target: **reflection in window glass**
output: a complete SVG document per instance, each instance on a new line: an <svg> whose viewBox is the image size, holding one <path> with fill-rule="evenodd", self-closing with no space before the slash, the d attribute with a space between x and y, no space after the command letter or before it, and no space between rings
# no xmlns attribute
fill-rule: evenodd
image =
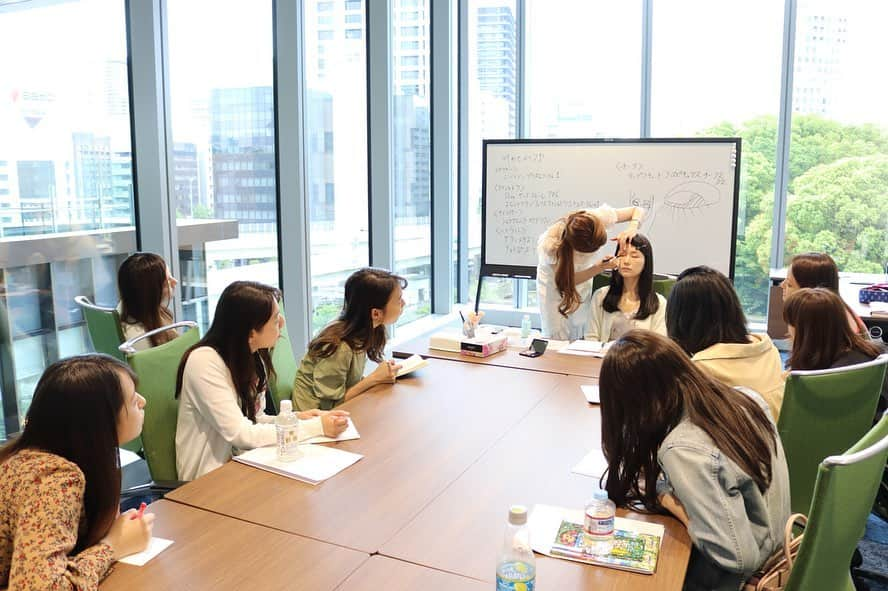
<svg viewBox="0 0 888 591"><path fill-rule="evenodd" d="M14 385L14 391L4 390L7 405L17 408L19 419L25 415L41 372L58 358L87 351L92 347L74 297L81 294L110 307L116 303L115 275L104 271L128 253L125 245L134 243L132 165L124 0L83 0L70 2L16 3L0 12L0 133L0 242L6 255L0 263L0 325L9 331L0 337L2 347L11 339L12 365L3 367L2 383Z"/></svg>
<svg viewBox="0 0 888 591"><path fill-rule="evenodd" d="M305 20L305 131L306 183L309 201L312 284L312 332L316 332L339 314L342 303L345 279L355 270L367 265L369 259L368 236L366 98L366 46L363 40L363 2L346 2L346 11L362 10L361 14L332 12L334 34L330 40L316 40L313 30L316 2L304 2Z"/></svg>
<svg viewBox="0 0 888 591"><path fill-rule="evenodd" d="M430 0L423 0L392 7L391 33L393 38L391 62L393 87L392 106L392 152L394 203L394 244L395 272L408 279L409 285L404 296L406 303L399 325L431 313L431 282L430 167L431 161L430 138L430 69L428 63ZM403 57L416 58L421 65L418 71L412 66L406 68L401 65ZM401 41L406 36L413 38L419 37L422 41ZM416 75L407 75L407 71L415 71Z"/></svg>
<svg viewBox="0 0 888 591"><path fill-rule="evenodd" d="M223 289L234 280L248 279L278 286L278 267L273 94L272 11L271 0L252 1L247 11L239 0L172 0L168 1L169 57L173 160L170 164L171 207L175 205L178 221L181 295L185 317L207 327L217 300Z"/></svg>
<svg viewBox="0 0 888 591"><path fill-rule="evenodd" d="M482 147L484 139L516 138L518 120L517 107L518 85L516 0L484 0L468 4L468 106L464 116L467 120L468 146L468 241L469 299L474 302L480 268L481 231ZM484 303L513 303L514 280L485 278L481 298Z"/></svg>
<svg viewBox="0 0 888 591"><path fill-rule="evenodd" d="M607 137L637 137L639 132L641 50L641 2L619 2L580 0L527 0L526 31L527 104L529 111L528 137L559 137L582 138Z"/></svg>
<svg viewBox="0 0 888 591"><path fill-rule="evenodd" d="M884 23L888 15L888 5L879 0L856 0L839 3L811 0L801 0L798 5L793 86L793 111L786 227L786 258L805 251L828 252L842 271L884 273L888 262L888 138L887 85L884 76L873 74L883 69L884 41Z"/></svg>
<svg viewBox="0 0 888 591"><path fill-rule="evenodd" d="M779 104L783 5L766 0L756 0L727 6L700 0L671 0L654 6L651 130L653 137L724 136L742 138L740 197L734 283L750 320L762 320L767 312L769 258L773 213L776 166L777 120ZM731 55L699 49L717 46L744 46L744 51ZM749 43L749 30L756 30L756 43ZM721 23L718 27L707 26L713 22Z"/></svg>

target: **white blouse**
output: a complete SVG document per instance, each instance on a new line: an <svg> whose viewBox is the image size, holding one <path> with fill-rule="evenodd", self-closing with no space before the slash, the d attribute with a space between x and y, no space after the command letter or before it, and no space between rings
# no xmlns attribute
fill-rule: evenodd
<svg viewBox="0 0 888 591"><path fill-rule="evenodd" d="M580 297L580 306L566 317L562 316L558 310L561 300L561 296L555 283L555 267L557 260L557 250L560 245L565 224L564 219L559 219L540 236L538 243L537 287L542 326L542 335L547 338L562 340L574 340L582 338L589 320L592 279L575 285ZM612 227L617 221L617 211L606 204L598 208L585 210L600 219L606 228ZM574 252L575 273L593 266L596 253L586 253Z"/></svg>

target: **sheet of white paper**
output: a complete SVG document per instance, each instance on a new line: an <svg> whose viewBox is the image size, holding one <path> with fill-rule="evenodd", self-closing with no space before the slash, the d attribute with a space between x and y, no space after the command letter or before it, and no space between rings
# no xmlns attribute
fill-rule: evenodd
<svg viewBox="0 0 888 591"><path fill-rule="evenodd" d="M119 452L120 466L121 468L132 463L139 461L141 459L136 453L122 448L118 448Z"/></svg>
<svg viewBox="0 0 888 591"><path fill-rule="evenodd" d="M561 351L569 345L569 341L563 340L558 340L548 339L548 345L547 350L552 351Z"/></svg>
<svg viewBox="0 0 888 591"><path fill-rule="evenodd" d="M600 478L608 466L607 462L600 449L592 449L571 470L574 473L595 478Z"/></svg>
<svg viewBox="0 0 888 591"><path fill-rule="evenodd" d="M155 537L153 537L150 542L148 548L142 552L128 556L119 560L119 562L136 566L142 566L175 542L171 540Z"/></svg>
<svg viewBox="0 0 888 591"><path fill-rule="evenodd" d="M601 352L603 348L603 344L599 341L585 340L577 340L570 343L566 349L570 350L588 352Z"/></svg>
<svg viewBox="0 0 888 591"><path fill-rule="evenodd" d="M348 418L348 427L338 437L334 438L321 435L306 440L300 443L309 443L313 444L320 443L326 443L359 439L360 435L355 426L351 418Z"/></svg>
<svg viewBox="0 0 888 591"><path fill-rule="evenodd" d="M585 396L588 402L594 404L600 404L599 385L580 385L581 389Z"/></svg>

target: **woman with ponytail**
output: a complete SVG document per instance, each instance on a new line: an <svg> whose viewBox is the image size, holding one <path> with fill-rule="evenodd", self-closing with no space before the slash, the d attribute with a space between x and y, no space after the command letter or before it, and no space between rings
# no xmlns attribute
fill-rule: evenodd
<svg viewBox="0 0 888 591"><path fill-rule="evenodd" d="M607 229L619 222L630 222L630 226L615 238L619 243L618 255L636 234L644 212L639 206L617 209L604 205L596 209L578 210L557 221L540 236L538 244L537 282L543 337L562 340L574 340L583 338L590 313L590 299L592 288L592 278L605 270L618 268L619 260L613 257L607 257L596 263L592 263L592 257L607 241Z"/></svg>

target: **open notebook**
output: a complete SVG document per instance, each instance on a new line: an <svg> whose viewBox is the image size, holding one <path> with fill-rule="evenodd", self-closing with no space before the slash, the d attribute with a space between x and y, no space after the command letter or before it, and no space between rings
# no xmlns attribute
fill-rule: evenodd
<svg viewBox="0 0 888 591"><path fill-rule="evenodd" d="M397 373L397 377L402 377L428 365L429 363L428 359L423 359L420 355L415 354L405 359L397 360L401 367Z"/></svg>
<svg viewBox="0 0 888 591"><path fill-rule="evenodd" d="M232 458L236 461L267 471L315 485L329 478L363 458L363 455L319 445L301 444L302 457L294 461L284 462L277 459L277 450L275 446L257 448L243 453Z"/></svg>

